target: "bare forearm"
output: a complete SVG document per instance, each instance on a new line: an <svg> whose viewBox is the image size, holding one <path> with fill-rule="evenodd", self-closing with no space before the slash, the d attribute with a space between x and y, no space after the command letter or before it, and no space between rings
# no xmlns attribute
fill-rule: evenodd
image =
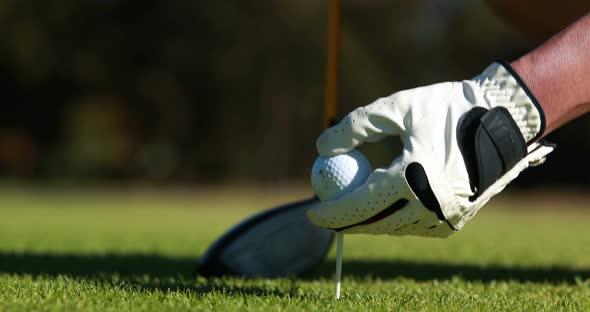
<svg viewBox="0 0 590 312"><path fill-rule="evenodd" d="M544 110L546 117L546 135L566 123L590 111L590 13L552 38L536 49L513 62L512 66L519 74L537 98Z"/></svg>

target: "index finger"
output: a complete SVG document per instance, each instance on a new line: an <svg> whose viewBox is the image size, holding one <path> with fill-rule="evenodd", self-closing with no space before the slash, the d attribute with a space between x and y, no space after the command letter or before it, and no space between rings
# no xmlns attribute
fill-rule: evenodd
<svg viewBox="0 0 590 312"><path fill-rule="evenodd" d="M316 142L317 151L320 155L328 157L349 152L351 150L367 141L375 142L387 135L395 135L400 133L400 127L394 112L388 107L392 105L393 97L388 97L379 99L370 105L358 108L351 112L336 125L324 131L319 137Z"/></svg>

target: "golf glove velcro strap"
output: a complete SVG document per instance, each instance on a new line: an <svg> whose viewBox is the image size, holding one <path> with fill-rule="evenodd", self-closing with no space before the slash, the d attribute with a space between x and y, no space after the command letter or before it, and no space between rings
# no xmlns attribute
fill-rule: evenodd
<svg viewBox="0 0 590 312"><path fill-rule="evenodd" d="M487 112L474 121L478 123L475 135L475 142L460 142L464 157L471 184L472 189L475 193L472 200L488 188L507 171L513 168L516 163L526 156L526 145L518 127L510 115L507 109L500 107L496 107ZM476 150L467 153L464 151L472 145ZM474 127L461 127L459 128L466 130ZM476 159L469 158L474 154Z"/></svg>
<svg viewBox="0 0 590 312"><path fill-rule="evenodd" d="M363 185L335 199L322 202L307 213L314 225L348 233L434 236L445 237L460 229L494 196L500 192L524 170L530 166L541 164L554 147L543 143L534 143L544 132L544 114L536 100L511 69L499 63L493 63L480 75L472 79L458 82L446 82L399 92L351 112L335 126L325 131L316 141L319 154L329 156L345 153L366 142L376 142L387 136L399 136L404 146L403 152L389 167L376 169Z"/></svg>

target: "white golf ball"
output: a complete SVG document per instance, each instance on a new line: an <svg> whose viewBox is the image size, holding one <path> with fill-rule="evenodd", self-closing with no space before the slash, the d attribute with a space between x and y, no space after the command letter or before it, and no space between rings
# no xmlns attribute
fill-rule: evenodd
<svg viewBox="0 0 590 312"><path fill-rule="evenodd" d="M363 154L356 150L353 150L347 153L331 157L320 156L316 159L311 172L311 183L314 191L320 200L324 200L331 199L350 191L364 183L372 171L369 162Z"/></svg>

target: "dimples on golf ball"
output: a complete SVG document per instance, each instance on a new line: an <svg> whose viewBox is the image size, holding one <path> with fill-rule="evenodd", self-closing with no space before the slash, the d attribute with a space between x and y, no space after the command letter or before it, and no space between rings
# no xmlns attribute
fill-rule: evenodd
<svg viewBox="0 0 590 312"><path fill-rule="evenodd" d="M313 189L320 200L324 200L333 198L341 194L348 192L364 183L371 172L371 167L368 161L364 155L358 151L354 150L347 153L331 157L320 156L316 159L311 172L311 181Z"/></svg>

